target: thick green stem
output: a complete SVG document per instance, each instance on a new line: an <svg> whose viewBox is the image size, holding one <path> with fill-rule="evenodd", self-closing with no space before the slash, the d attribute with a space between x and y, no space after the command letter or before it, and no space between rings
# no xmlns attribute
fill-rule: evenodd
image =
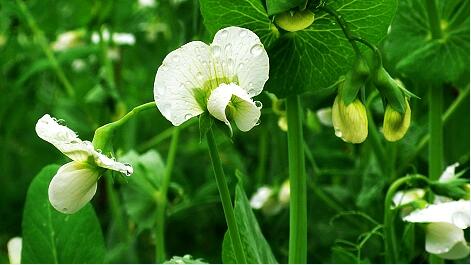
<svg viewBox="0 0 471 265"><path fill-rule="evenodd" d="M290 191L290 226L289 249L289 263L306 263L307 259L307 212L306 177L305 168L304 145L302 121L303 115L301 104L301 100L299 96L289 96L287 100L288 139L289 165Z"/></svg>
<svg viewBox="0 0 471 265"><path fill-rule="evenodd" d="M242 264L247 263L244 250L243 249L242 244L238 230L237 225L230 194L228 186L226 181L225 176L220 158L212 129L211 129L206 133L210 156L212 162L217 186L219 190L221 200L224 212L227 225L228 225L229 233L231 239L234 252L236 257L237 263Z"/></svg>
<svg viewBox="0 0 471 265"><path fill-rule="evenodd" d="M443 167L443 124L442 120L443 98L443 91L438 87L430 89L429 94L430 95L429 102L429 132L430 136L429 147L429 177L433 180L438 179L441 174Z"/></svg>
<svg viewBox="0 0 471 265"><path fill-rule="evenodd" d="M75 91L73 87L66 76L59 63L54 55L44 34L37 24L34 18L23 1L17 0L17 3L21 12L32 32L35 38L52 67L58 78L64 87L66 92L69 97L75 97Z"/></svg>
<svg viewBox="0 0 471 265"><path fill-rule="evenodd" d="M442 31L440 25L440 19L438 11L437 12L436 0L426 0L426 6L429 22L429 24L433 40L434 39L438 39L442 37Z"/></svg>
<svg viewBox="0 0 471 265"><path fill-rule="evenodd" d="M385 249L386 263L398 263L399 253L394 223L395 209L392 209L393 198L398 189L403 185L409 182L416 181L420 181L424 183L428 183L430 181L428 179L422 176L418 175L411 175L399 179L394 182L389 188L385 198L384 207L384 237Z"/></svg>
<svg viewBox="0 0 471 265"><path fill-rule="evenodd" d="M162 263L166 260L165 239L165 222L167 203L167 194L174 165L179 139L179 135L180 131L179 127L173 127L173 133L171 142L167 157L166 166L164 177L161 183L159 192L156 197L157 203L157 210L155 232L156 244L156 248L155 259L156 263Z"/></svg>

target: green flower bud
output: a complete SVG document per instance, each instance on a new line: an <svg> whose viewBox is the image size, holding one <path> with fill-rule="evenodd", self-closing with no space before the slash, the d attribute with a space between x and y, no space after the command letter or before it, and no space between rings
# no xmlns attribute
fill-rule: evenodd
<svg viewBox="0 0 471 265"><path fill-rule="evenodd" d="M466 184L467 185L469 180L461 178L452 179L447 181L436 181L431 183L430 188L435 194L451 198L454 200L469 198L469 186L467 190Z"/></svg>
<svg viewBox="0 0 471 265"><path fill-rule="evenodd" d="M406 110L406 102L403 91L399 85L388 73L382 66L376 72L373 79L374 84L377 88L381 94L383 98L385 98L387 102L393 109L402 114L404 114Z"/></svg>
<svg viewBox="0 0 471 265"><path fill-rule="evenodd" d="M360 56L358 56L353 65L352 70L346 74L345 79L341 93L343 99L346 104L349 104L355 100L359 91L365 84L368 78L370 73L369 68L365 60Z"/></svg>
<svg viewBox="0 0 471 265"><path fill-rule="evenodd" d="M285 30L290 32L294 32L305 29L311 25L314 21L314 13L306 9L302 11L287 11L282 13L275 16L275 21L276 25Z"/></svg>
<svg viewBox="0 0 471 265"><path fill-rule="evenodd" d="M383 132L385 139L391 142L397 141L403 138L407 131L410 125L411 115L411 111L407 98L406 101L406 108L404 114L402 114L397 111L388 104L386 108L384 117L383 126Z"/></svg>
<svg viewBox="0 0 471 265"><path fill-rule="evenodd" d="M339 95L337 95L332 108L332 120L335 131L335 135L339 137L343 140L347 142L354 143L359 143L363 142L366 138L368 134L368 121L365 107L358 98L351 103L347 105Z"/></svg>

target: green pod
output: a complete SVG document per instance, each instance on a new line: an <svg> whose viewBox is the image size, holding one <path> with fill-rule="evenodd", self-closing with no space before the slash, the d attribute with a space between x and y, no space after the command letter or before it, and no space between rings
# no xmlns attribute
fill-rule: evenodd
<svg viewBox="0 0 471 265"><path fill-rule="evenodd" d="M402 114L404 114L406 110L406 101L402 90L395 80L394 80L382 66L376 72L373 80L374 84L384 98L386 98L387 102L393 109Z"/></svg>
<svg viewBox="0 0 471 265"><path fill-rule="evenodd" d="M355 143L360 143L364 141L367 137L368 133L368 121L367 117L366 108L359 99L355 99L352 103L348 104L344 103L342 98L338 95L336 96L332 109L332 121L335 131L335 135L339 137L346 142Z"/></svg>
<svg viewBox="0 0 471 265"><path fill-rule="evenodd" d="M357 97L358 93L363 86L365 86L367 79L369 78L370 72L369 68L365 60L360 56L358 56L354 63L351 71L346 74L341 93L343 101L348 105L354 101Z"/></svg>
<svg viewBox="0 0 471 265"><path fill-rule="evenodd" d="M402 114L397 111L389 105L387 105L385 112L383 124L383 132L385 139L391 142L397 141L403 138L407 131L410 125L411 115L411 111L410 106L407 100L405 100L406 104L406 108L404 114Z"/></svg>
<svg viewBox="0 0 471 265"><path fill-rule="evenodd" d="M305 29L311 25L314 21L314 13L306 9L302 11L287 11L282 13L275 16L275 24L281 28L285 30L290 32L294 32Z"/></svg>

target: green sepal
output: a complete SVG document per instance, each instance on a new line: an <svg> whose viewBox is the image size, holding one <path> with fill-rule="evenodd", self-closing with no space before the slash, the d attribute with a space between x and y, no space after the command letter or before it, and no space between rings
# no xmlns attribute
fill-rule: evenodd
<svg viewBox="0 0 471 265"><path fill-rule="evenodd" d="M454 200L464 199L468 196L468 192L466 186L469 182L469 180L468 179L460 178L454 178L456 179L452 179L445 181L435 181L431 183L430 187L433 192L435 194L451 198Z"/></svg>
<svg viewBox="0 0 471 265"><path fill-rule="evenodd" d="M344 83L342 91L342 98L346 105L351 104L357 97L358 93L365 85L370 75L370 71L367 63L360 55L355 61L351 71L346 74Z"/></svg>
<svg viewBox="0 0 471 265"><path fill-rule="evenodd" d="M95 130L94 136L92 141L92 145L93 145L95 149L99 150L103 153L107 153L112 151L112 140L114 132L114 127L112 123L110 123L100 127Z"/></svg>
<svg viewBox="0 0 471 265"><path fill-rule="evenodd" d="M199 126L200 138L200 142L202 142L202 139L206 137L206 135L209 131L211 128L213 124L213 119L211 115L206 111L199 116Z"/></svg>
<svg viewBox="0 0 471 265"><path fill-rule="evenodd" d="M382 96L384 96L393 109L402 114L404 114L406 107L405 97L402 89L397 83L388 73L382 66L375 73L373 81L377 89L378 89Z"/></svg>

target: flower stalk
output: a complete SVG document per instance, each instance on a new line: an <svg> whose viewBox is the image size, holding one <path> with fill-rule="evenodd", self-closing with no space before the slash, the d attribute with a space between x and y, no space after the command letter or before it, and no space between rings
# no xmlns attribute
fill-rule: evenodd
<svg viewBox="0 0 471 265"><path fill-rule="evenodd" d="M290 192L290 225L289 248L289 263L306 263L307 259L307 204L305 162L304 151L304 145L302 121L303 114L301 106L301 98L298 96L291 96L287 98L288 139L289 164Z"/></svg>
<svg viewBox="0 0 471 265"><path fill-rule="evenodd" d="M242 241L241 241L234 212L230 194L228 186L226 181L225 176L220 158L212 129L211 129L206 133L210 157L213 165L216 182L219 192L227 225L228 225L229 233L237 263L241 264L245 264L247 263L244 250L242 246Z"/></svg>

